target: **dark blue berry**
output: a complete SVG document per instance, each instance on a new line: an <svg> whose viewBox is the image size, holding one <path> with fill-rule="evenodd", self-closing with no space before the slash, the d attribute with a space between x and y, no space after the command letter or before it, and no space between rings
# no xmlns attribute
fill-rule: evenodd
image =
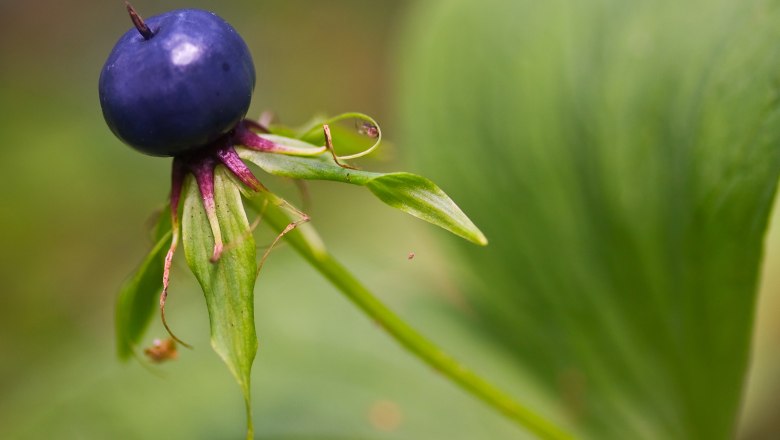
<svg viewBox="0 0 780 440"><path fill-rule="evenodd" d="M114 134L124 142L143 153L158 156L174 156L195 150L213 141L229 131L243 118L248 109L255 82L255 70L248 48L233 27L212 12L193 9L182 9L168 12L145 20L146 31L138 24L119 39L102 70L99 83L99 94L104 117Z"/></svg>

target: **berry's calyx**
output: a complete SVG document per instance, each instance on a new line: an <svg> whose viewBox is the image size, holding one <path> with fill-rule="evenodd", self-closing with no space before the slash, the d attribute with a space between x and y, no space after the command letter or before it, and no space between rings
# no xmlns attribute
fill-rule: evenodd
<svg viewBox="0 0 780 440"><path fill-rule="evenodd" d="M163 287L160 299L161 318L164 326L173 340L190 349L190 345L178 338L170 329L165 318L165 305L168 293L170 271L174 254L178 245L180 230L179 207L185 179L188 173L192 175L198 187L203 205L213 235L213 251L210 259L212 263L217 263L225 249L216 209L214 186L215 167L222 165L240 182L253 192L269 192L267 188L260 182L239 156L234 147L241 146L256 151L283 154L301 154L297 150L277 144L260 136L257 132L269 133L268 129L260 123L246 119L242 121L226 134L214 141L197 149L175 156L172 165L172 171L170 201L170 210L172 229L172 241L164 261L163 280ZM292 224L290 230L299 224L308 220L308 216L301 212L301 221ZM326 146L319 149L314 149L312 153L319 154L325 152ZM287 231L286 230L275 240L274 245Z"/></svg>

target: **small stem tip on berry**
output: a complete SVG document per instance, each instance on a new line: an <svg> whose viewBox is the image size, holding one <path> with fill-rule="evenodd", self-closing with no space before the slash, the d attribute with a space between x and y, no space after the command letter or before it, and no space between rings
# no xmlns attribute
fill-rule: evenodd
<svg viewBox="0 0 780 440"><path fill-rule="evenodd" d="M145 40L148 40L152 38L154 34L150 28L146 24L140 16L129 2L130 1L125 1L126 7L131 20L138 31Z"/></svg>

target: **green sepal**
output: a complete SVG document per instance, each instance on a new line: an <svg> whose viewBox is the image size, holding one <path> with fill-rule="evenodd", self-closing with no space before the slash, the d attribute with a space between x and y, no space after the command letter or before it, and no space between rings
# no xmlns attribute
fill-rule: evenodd
<svg viewBox="0 0 780 440"><path fill-rule="evenodd" d="M387 204L428 222L443 228L476 244L487 245L487 239L473 223L441 189L428 179L409 173L378 173L340 167L327 153L311 157L295 156L260 152L244 148L237 149L241 158L253 163L268 173L295 179L336 181L368 187L374 195ZM274 135L261 136L281 145L303 149L312 149L317 148L300 140Z"/></svg>
<svg viewBox="0 0 780 440"><path fill-rule="evenodd" d="M117 347L117 353L120 360L126 361L132 356L134 347L139 343L146 329L157 306L162 287L162 279L164 260L171 237L170 218L166 211L161 213L154 229L155 244L134 273L121 287L115 310L115 327Z"/></svg>
<svg viewBox="0 0 780 440"><path fill-rule="evenodd" d="M487 245L487 238L449 197L449 196L430 180L414 174L402 172L381 175L368 180L365 185L375 196L388 205L447 230L478 245Z"/></svg>
<svg viewBox="0 0 780 440"><path fill-rule="evenodd" d="M209 315L212 347L224 361L240 386L245 397L249 439L252 434L250 387L250 375L258 344L254 320L254 300L253 295L257 270L255 244L243 205L239 188L221 165L215 170L214 183L214 195L219 225L225 244L224 251L217 262L210 262L213 246L213 237L198 187L191 175L187 178L182 219L182 235L185 255L188 265L196 277L204 293Z"/></svg>

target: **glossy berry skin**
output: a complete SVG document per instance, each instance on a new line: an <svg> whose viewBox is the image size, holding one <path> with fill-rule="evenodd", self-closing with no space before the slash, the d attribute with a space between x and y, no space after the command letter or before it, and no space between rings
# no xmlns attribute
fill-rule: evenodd
<svg viewBox="0 0 780 440"><path fill-rule="evenodd" d="M248 109L255 82L255 71L251 56L245 43L232 26L208 10L182 9L168 12L145 20L153 35L147 40L134 28L125 33L116 44L101 72L99 83L100 102L106 122L115 135L125 143L143 153L156 156L174 156L193 151L213 141L229 131L243 118Z"/></svg>

